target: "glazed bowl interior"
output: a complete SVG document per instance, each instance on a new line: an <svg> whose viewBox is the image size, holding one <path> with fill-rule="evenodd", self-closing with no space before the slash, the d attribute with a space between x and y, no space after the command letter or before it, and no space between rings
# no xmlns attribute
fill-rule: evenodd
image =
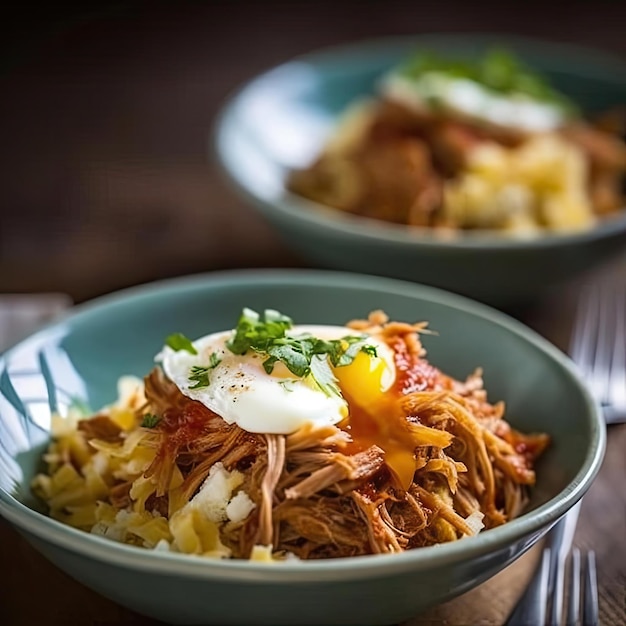
<svg viewBox="0 0 626 626"><path fill-rule="evenodd" d="M266 72L243 86L225 105L215 127L214 144L218 159L230 180L281 234L285 243L310 262L322 266L406 279L442 287L495 304L530 297L604 260L623 248L626 237L626 211L604 220L588 231L570 234L545 234L529 239L517 239L492 230L460 231L452 237L427 228L410 227L352 215L312 202L286 190L286 180L291 170L307 166L318 155L342 112L356 100L373 95L381 75L417 50L430 50L471 58L497 45L505 46L552 81L555 87L571 97L589 117L626 103L626 64L616 57L576 46L503 35L427 35L366 41L306 54Z"/></svg>
<svg viewBox="0 0 626 626"><path fill-rule="evenodd" d="M0 362L0 512L37 547L69 573L108 596L139 611L181 623L197 623L201 614L211 623L245 624L332 623L391 623L473 587L518 557L584 494L598 470L604 448L604 429L599 411L567 359L550 344L519 323L487 307L436 289L387 279L324 271L254 271L228 272L160 283L109 296L87 305L8 351ZM292 316L297 323L340 324L382 307L393 319L412 321L428 320L437 334L423 337L431 362L453 376L463 378L480 365L491 401L505 400L508 420L521 431L548 431L553 443L537 466L537 481L526 513L511 522L468 539L400 554L266 565L241 561L213 561L175 554L163 554L123 545L67 527L45 516L30 491L29 482L41 468L41 455L48 442L51 412L65 414L72 403L82 403L96 409L115 400L118 377L128 374L143 376L154 366L154 355L160 350L165 336L178 331L193 337L232 327L244 305L255 309L276 308ZM225 606L240 584L265 607L266 613L243 607ZM395 605L364 600L362 609L353 604L370 584L398 597ZM303 615L296 605L313 592L328 607ZM139 570L144 583L124 587L121 582ZM421 584L418 594L409 591Z"/></svg>

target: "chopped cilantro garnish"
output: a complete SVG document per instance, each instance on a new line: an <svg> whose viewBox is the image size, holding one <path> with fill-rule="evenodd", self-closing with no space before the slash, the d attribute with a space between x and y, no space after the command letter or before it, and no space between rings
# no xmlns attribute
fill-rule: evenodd
<svg viewBox="0 0 626 626"><path fill-rule="evenodd" d="M182 333L175 333L168 336L165 341L165 344L173 350L178 351L184 350L194 355L198 355L197 351L190 340Z"/></svg>
<svg viewBox="0 0 626 626"><path fill-rule="evenodd" d="M340 366L349 365L356 357L359 352L363 352L367 354L371 357L377 357L377 352L376 347L367 343L368 336L348 336L338 340L329 341L329 353L331 362L335 367Z"/></svg>
<svg viewBox="0 0 626 626"><path fill-rule="evenodd" d="M270 310L265 311L263 320L261 320L259 314L249 308L244 308L238 322L234 336L227 342L227 348L235 354L244 355L251 348L260 352L266 352L275 340L284 336L286 330L293 326L292 320L276 311Z"/></svg>
<svg viewBox="0 0 626 626"><path fill-rule="evenodd" d="M148 413L143 416L143 418L141 423L141 427L148 428L155 428L161 420L159 416L152 414Z"/></svg>
<svg viewBox="0 0 626 626"><path fill-rule="evenodd" d="M432 52L423 52L413 56L397 70L404 76L411 79L417 79L425 74L432 73L446 74L452 78L472 80L493 91L506 95L517 94L524 95L535 100L553 104L572 114L577 113L577 107L571 100L551 86L546 78L529 67L509 51L495 48L488 51L481 57L470 59L452 58Z"/></svg>
<svg viewBox="0 0 626 626"><path fill-rule="evenodd" d="M190 389L197 389L208 386L210 382L210 372L218 366L221 360L217 352L212 352L209 358L209 366L192 366L190 370L189 381L194 383L194 385L190 386Z"/></svg>
<svg viewBox="0 0 626 626"><path fill-rule="evenodd" d="M329 397L334 395L341 397L341 392L338 386L336 377L334 375L326 357L320 354L316 354L311 358L310 367L310 372L313 379L319 388Z"/></svg>
<svg viewBox="0 0 626 626"><path fill-rule="evenodd" d="M192 389L196 389L208 386L210 381L209 378L210 367L200 366L192 366L190 370L189 378L189 382L195 383L188 388Z"/></svg>
<svg viewBox="0 0 626 626"><path fill-rule="evenodd" d="M349 365L361 350L372 356L376 356L376 347L367 344L367 336L347 336L341 339L329 340L320 339L308 334L288 336L286 332L294 326L290 318L274 310L266 310L263 317L246 307L243 311L233 335L226 345L232 353L242 355L250 350L267 356L262 365L268 374L272 372L275 364L279 362L283 363L291 373L299 377L310 376L320 389L328 395L341 395L330 365L337 367Z"/></svg>
<svg viewBox="0 0 626 626"><path fill-rule="evenodd" d="M376 347L371 345L365 345L361 347L361 351L362 351L371 357L376 357L378 356Z"/></svg>
<svg viewBox="0 0 626 626"><path fill-rule="evenodd" d="M297 382L293 379L283 379L278 381L278 384L281 385L286 392L293 392L294 390L293 385Z"/></svg>
<svg viewBox="0 0 626 626"><path fill-rule="evenodd" d="M212 352L209 358L209 365L210 369L214 369L221 362L221 358L219 356L217 352Z"/></svg>

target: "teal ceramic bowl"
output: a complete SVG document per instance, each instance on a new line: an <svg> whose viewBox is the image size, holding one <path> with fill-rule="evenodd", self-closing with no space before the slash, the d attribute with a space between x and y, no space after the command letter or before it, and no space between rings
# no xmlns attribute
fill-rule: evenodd
<svg viewBox="0 0 626 626"><path fill-rule="evenodd" d="M389 279L319 271L250 271L221 273L159 283L111 295L84 306L9 350L0 360L0 513L49 559L68 574L107 597L138 612L176 624L284 625L323 624L389 624L410 618L426 608L467 591L506 567L541 537L586 492L600 466L605 444L605 430L599 410L565 356L525 326L483 305L431 288ZM538 465L538 479L528 510L521 517L475 537L395 555L381 555L310 562L260 563L210 560L171 553L160 553L122 544L67 527L45 516L28 485L40 466L40 457L48 442L51 410L63 413L74 397L96 408L115 400L117 378L124 374L145 375L153 365L153 356L169 333L179 330L192 337L230 327L243 306L279 308L302 323L341 323L382 307L395 319L428 320L440 334L423 338L433 363L460 378L482 365L491 399L507 401L509 422L524 430L546 430L554 442Z"/></svg>
<svg viewBox="0 0 626 626"><path fill-rule="evenodd" d="M504 44L533 66L547 75L559 89L574 98L589 115L626 102L626 64L611 56L577 47L506 36L437 35L369 41L308 54L270 70L245 85L225 106L216 126L215 143L218 158L231 181L281 234L285 243L314 265L401 278L441 287L500 306L543 294L556 285L609 258L626 247L626 211L585 233L542 237L528 241L513 240L493 232L462 233L454 240L439 239L431 230L412 228L345 214L302 198L285 190L285 181L289 170L307 165L319 152L341 112L356 99L373 93L378 77L416 49L438 50L471 57L496 44Z"/></svg>

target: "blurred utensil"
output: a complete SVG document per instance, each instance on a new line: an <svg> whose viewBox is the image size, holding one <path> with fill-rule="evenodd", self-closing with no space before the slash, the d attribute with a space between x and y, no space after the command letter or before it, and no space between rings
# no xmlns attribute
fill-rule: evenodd
<svg viewBox="0 0 626 626"><path fill-rule="evenodd" d="M571 554L570 576L568 600L567 626L574 626L580 622L585 626L594 626L599 624L598 590L597 585L596 556L593 550L582 553L575 547Z"/></svg>
<svg viewBox="0 0 626 626"><path fill-rule="evenodd" d="M44 293L42 294L0 294L0 353L4 350L26 336L58 315L72 304L70 297L61 293Z"/></svg>
<svg viewBox="0 0 626 626"><path fill-rule="evenodd" d="M541 559L530 582L507 621L505 626L527 626L531 624L540 626L547 623L560 625L562 615L563 597L563 581L566 560L572 546L573 539L578 520L581 505L580 501L554 525L546 537L544 549ZM546 622L548 614L550 619Z"/></svg>
<svg viewBox="0 0 626 626"><path fill-rule="evenodd" d="M566 569L566 560L559 564L555 584L554 594L550 592L549 584L550 578L548 573L552 557L552 549L545 546L536 576L531 583L534 590L532 594L524 598L524 604L518 605L522 609L510 618L505 626L526 626L530 624L540 626L544 625L557 626L564 622L567 626L597 626L599 622L597 579L595 552L591 551L582 553L578 548L573 548L569 559L570 567ZM567 601L567 612L563 609Z"/></svg>
<svg viewBox="0 0 626 626"><path fill-rule="evenodd" d="M609 276L585 287L580 296L570 344L570 354L602 406L607 424L626 420L626 288L618 286L617 278ZM549 531L541 560L528 586L507 622L507 626L520 626L530 624L560 624L563 616L565 565L572 543L580 508L580 502ZM595 555L591 554L584 559L585 581L585 593L583 597L583 624L598 624L597 588L595 566ZM573 551L569 587L567 624L578 624L580 604L580 553Z"/></svg>
<svg viewBox="0 0 626 626"><path fill-rule="evenodd" d="M619 276L610 274L586 286L580 296L570 346L570 354L595 396L601 404L607 424L626 422L626 286Z"/></svg>

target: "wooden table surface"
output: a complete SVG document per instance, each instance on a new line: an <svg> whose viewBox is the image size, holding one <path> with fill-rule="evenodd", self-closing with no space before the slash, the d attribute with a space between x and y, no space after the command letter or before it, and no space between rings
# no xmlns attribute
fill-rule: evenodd
<svg viewBox="0 0 626 626"><path fill-rule="evenodd" d="M305 261L288 251L262 219L232 191L207 152L207 139L214 117L225 97L245 79L290 57L323 46L372 36L441 31L486 31L516 33L592 45L626 57L626 3L573 1L558 16L548 16L542 3L531 0L521 9L504 11L501 4L441 1L437 3L332 1L258 2L236 0L218 3L96 2L82 15L57 6L37 15L28 5L3 21L9 27L0 64L0 141L2 201L0 205L0 293L59 291L78 302L124 286L169 276L234 267L301 267ZM54 568L0 520L0 625L156 624L92 593ZM609 428L607 456L599 477L584 500L575 543L595 549L598 554L601 620L607 626L626 624L626 511L625 468L626 425ZM498 577L471 592L415 620L411 624L500 624L527 580L537 554L531 552ZM510 312L562 348L566 348L574 303L582 279L554 292L549 299Z"/></svg>

